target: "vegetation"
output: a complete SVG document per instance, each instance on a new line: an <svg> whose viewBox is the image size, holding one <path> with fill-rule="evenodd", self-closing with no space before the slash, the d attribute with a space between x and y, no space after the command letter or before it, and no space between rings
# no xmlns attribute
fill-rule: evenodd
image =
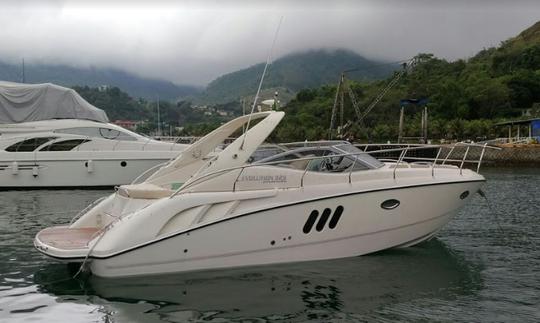
<svg viewBox="0 0 540 323"><path fill-rule="evenodd" d="M263 89L278 89L282 98L287 98L301 89L315 87L336 82L341 71L357 67L367 68L360 73L353 74L353 79L360 80L369 80L378 79L388 76L395 69L396 65L387 65L374 69L368 67L381 63L368 60L350 50L320 50L291 54L278 59L272 63L268 69ZM244 97L252 95L256 92L261 75L265 65L261 63L239 71L223 75L210 83L206 89L197 99L200 103L210 104L237 101Z"/></svg>
<svg viewBox="0 0 540 323"><path fill-rule="evenodd" d="M397 139L400 100L408 98L428 98L429 120L428 127L429 137L452 140L477 140L506 135L506 130L493 127L494 123L507 119L520 117L525 110L532 116L540 116L540 22L515 37L503 42L500 47L485 49L470 59L451 62L426 54L417 55L416 64L384 97L364 121L365 127L358 125L351 103L345 100L344 119L354 121L346 136L357 141L379 142ZM288 90L297 92L285 108L287 115L273 136L275 141L312 140L326 139L336 90L335 84L342 70L359 64L353 59L344 61L343 65L315 63L324 53L312 52L312 62L307 55L301 60L294 56L277 60L268 74L266 97L271 95L271 89L281 87L280 93ZM161 101L160 108L162 118L169 126L183 126L183 130L175 134L192 135L203 135L234 116L241 114L240 102L234 100L227 104L207 106L195 105L187 101L181 101L175 104ZM93 104L105 110L111 119L133 119L146 121L143 132L151 132L156 124L156 103L142 99L134 100L117 88L112 88L102 91L85 87L76 87L77 91ZM263 65L257 65L245 70L223 76L210 84L205 94L228 97L253 95ZM383 80L369 81L378 74L367 74L353 82L351 87L359 101L361 107L367 106L388 83L393 76ZM420 132L420 108L409 104L406 108L405 136L418 136ZM337 51L336 57L352 57L350 53ZM318 69L314 71L307 70L311 65L317 65Z"/></svg>
<svg viewBox="0 0 540 323"><path fill-rule="evenodd" d="M169 81L144 78L120 70L105 68L79 68L62 65L30 64L26 61L25 70L25 81L28 83L44 83L48 82L70 87L78 85L80 86L84 85L94 87L105 85L113 87L119 87L131 95L136 98L142 97L150 100L156 100L156 96L163 100L174 100L198 94L201 89L197 87L191 86L176 85ZM22 82L22 66L15 64L9 64L0 62L0 80L18 82Z"/></svg>
<svg viewBox="0 0 540 323"><path fill-rule="evenodd" d="M129 120L142 121L137 130L139 132L147 134L151 134L156 132L157 124L157 101L148 101L142 98L136 100L132 98L126 93L116 87L108 88L92 88L87 86L81 87L76 86L72 88L91 104L104 110L111 121L120 120ZM201 107L193 106L191 102L187 101L181 101L176 103L172 103L167 101L160 101L159 106L161 127L164 133L168 133L171 128L174 135L194 135L198 136L204 134L218 126L221 123L230 118L230 115L221 115L216 112L229 111L231 115L235 113L240 114L236 106L220 105L209 107ZM183 128L181 131L177 128Z"/></svg>
<svg viewBox="0 0 540 323"><path fill-rule="evenodd" d="M468 61L460 60L452 62L437 58L430 54L421 54L416 57L416 64L386 96L369 115L365 121L366 128L355 124L349 129L348 137L365 141L377 141L396 140L398 133L400 99L411 98L428 98L429 117L428 130L431 138L438 138L458 140L469 139L476 140L505 134L505 129L495 129L493 124L504 119L520 117L526 110L533 115L538 113L540 103L540 21L516 37L505 42L498 48L484 49ZM324 86L320 88L302 90L287 106L288 115L278 129L276 140L315 140L327 137L336 86ZM391 79L386 80L373 82L353 82L352 89L360 101L360 106L366 107ZM420 108L408 105L406 109L405 136L420 136ZM345 120L355 120L355 115L350 103L346 102L345 109Z"/></svg>

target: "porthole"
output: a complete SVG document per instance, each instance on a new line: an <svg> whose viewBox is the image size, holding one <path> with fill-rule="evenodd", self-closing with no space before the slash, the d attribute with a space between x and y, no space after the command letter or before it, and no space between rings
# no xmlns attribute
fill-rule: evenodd
<svg viewBox="0 0 540 323"><path fill-rule="evenodd" d="M127 162L125 161L123 161L120 163L121 167L126 167L127 166Z"/></svg>
<svg viewBox="0 0 540 323"><path fill-rule="evenodd" d="M464 192L460 194L460 199L462 199L462 200L468 197L469 195L470 194L468 190L464 191Z"/></svg>
<svg viewBox="0 0 540 323"><path fill-rule="evenodd" d="M275 245L275 240L273 240L269 243L272 245Z"/></svg>
<svg viewBox="0 0 540 323"><path fill-rule="evenodd" d="M381 203L381 208L388 210L391 210L396 208L400 205L400 201L395 199L390 199Z"/></svg>

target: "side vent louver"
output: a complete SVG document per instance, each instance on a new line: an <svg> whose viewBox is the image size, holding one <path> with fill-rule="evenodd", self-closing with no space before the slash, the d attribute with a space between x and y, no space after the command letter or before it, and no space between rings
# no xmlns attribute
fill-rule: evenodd
<svg viewBox="0 0 540 323"><path fill-rule="evenodd" d="M331 213L331 211L329 208L325 208L321 216L321 217L316 226L316 230L319 231L319 232L323 230L325 225Z"/></svg>
<svg viewBox="0 0 540 323"><path fill-rule="evenodd" d="M344 209L341 205L337 207L330 221L329 226L330 229L334 229L337 225L342 214Z"/></svg>
<svg viewBox="0 0 540 323"><path fill-rule="evenodd" d="M317 210L313 210L309 216L303 228L303 232L307 234L308 233L310 232L313 226L319 215L319 213Z"/></svg>
<svg viewBox="0 0 540 323"><path fill-rule="evenodd" d="M316 221L317 223L315 227L317 231L322 232L327 223L330 229L335 229L344 211L344 207L340 205L335 210L332 214L332 210L329 208L325 208L319 218L319 210L313 210L310 214L306 222L303 227L303 231L306 235L312 230ZM333 216L330 218L331 215Z"/></svg>

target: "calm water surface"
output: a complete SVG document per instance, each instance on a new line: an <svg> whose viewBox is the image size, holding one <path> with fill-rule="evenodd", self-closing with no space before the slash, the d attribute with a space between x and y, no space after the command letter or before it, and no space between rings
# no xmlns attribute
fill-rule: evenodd
<svg viewBox="0 0 540 323"><path fill-rule="evenodd" d="M46 226L66 223L78 210L111 191L0 191L0 322L242 322L299 322L303 321L352 322L438 321L443 322L540 322L540 173L540 169L489 169L484 172L488 180L485 190L491 205L478 196L448 225L431 241L412 248L388 251L362 257L329 261L127 279L102 279L88 275L73 279L74 270L47 259L32 249L32 240L36 232Z"/></svg>

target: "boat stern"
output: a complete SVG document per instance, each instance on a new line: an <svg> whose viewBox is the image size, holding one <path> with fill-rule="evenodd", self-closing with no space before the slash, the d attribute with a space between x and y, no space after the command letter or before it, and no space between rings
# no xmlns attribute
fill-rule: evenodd
<svg viewBox="0 0 540 323"><path fill-rule="evenodd" d="M84 260L90 251L89 244L97 235L100 229L91 227L81 228L71 228L67 226L56 226L44 229L38 232L34 239L34 247L40 252L52 258L66 262L79 262Z"/></svg>

